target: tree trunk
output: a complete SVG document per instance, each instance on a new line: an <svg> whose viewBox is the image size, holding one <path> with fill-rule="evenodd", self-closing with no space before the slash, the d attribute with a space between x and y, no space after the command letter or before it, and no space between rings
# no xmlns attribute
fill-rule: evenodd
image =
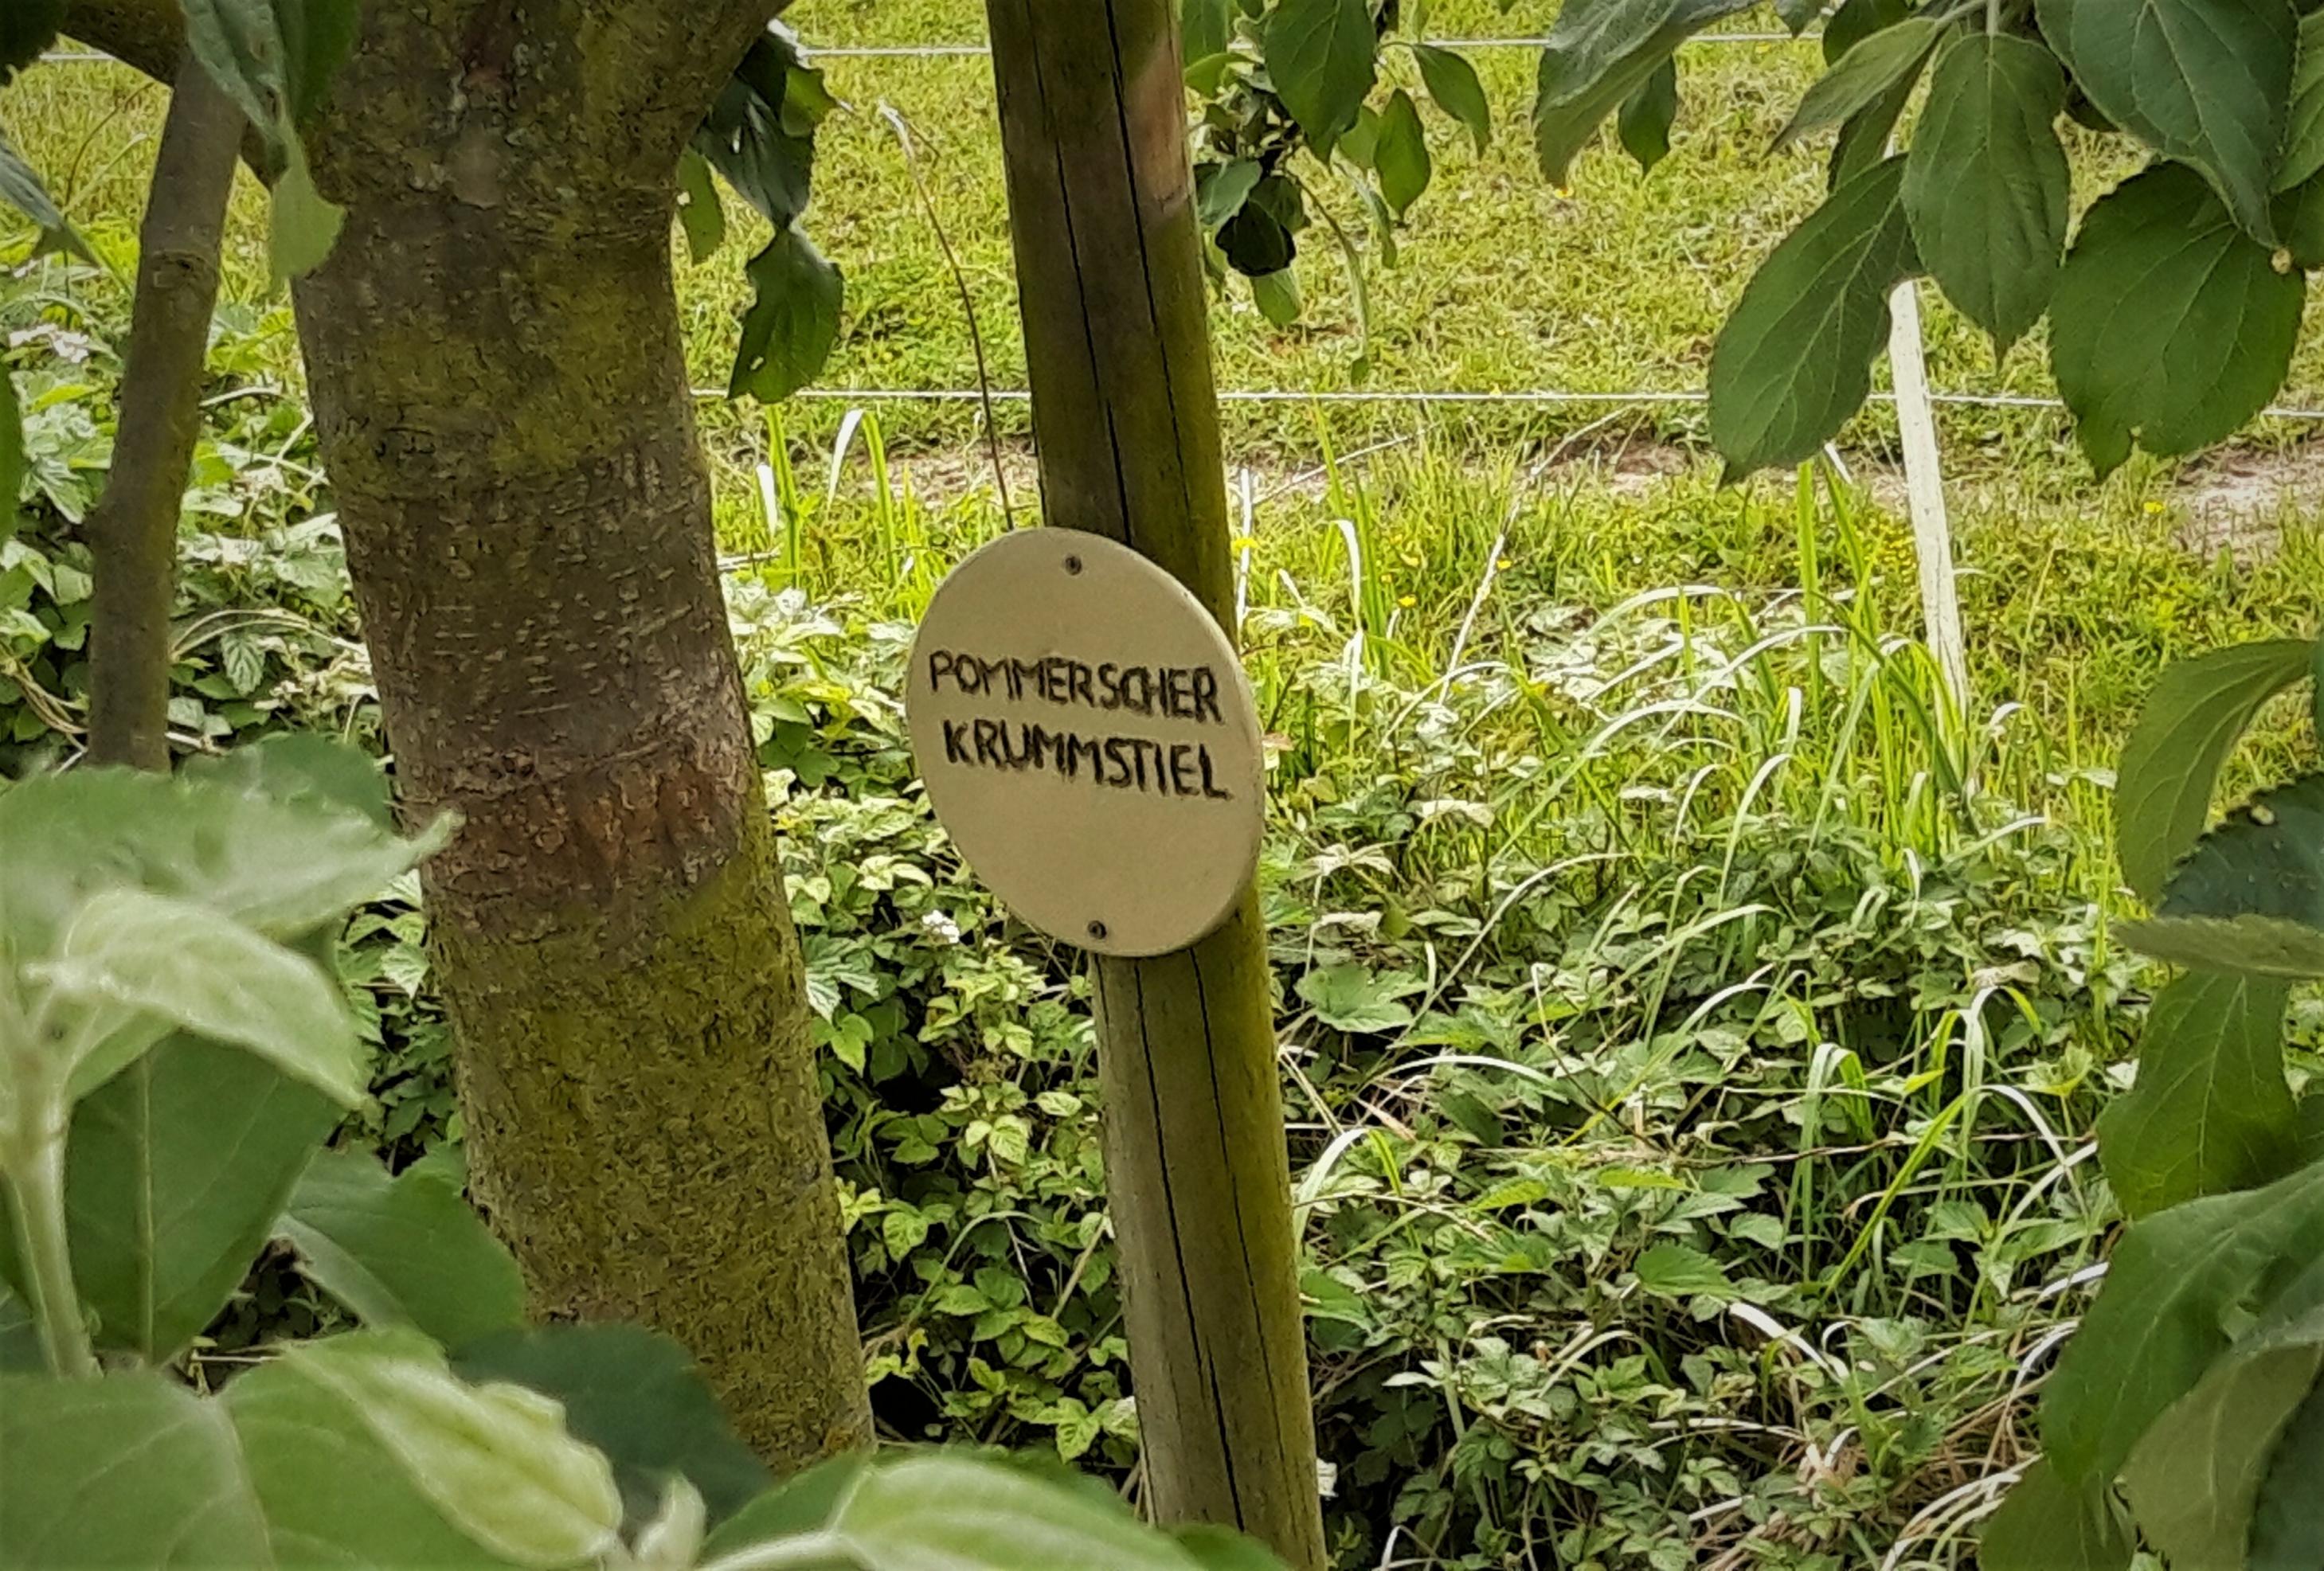
<svg viewBox="0 0 2324 1571"><path fill-rule="evenodd" d="M94 560L88 752L95 762L165 770L177 532L188 476L200 427L199 396L219 273L220 241L244 124L241 112L189 53L178 70L143 225L118 431L105 490L88 523Z"/></svg>
<svg viewBox="0 0 2324 1571"><path fill-rule="evenodd" d="M1226 925L1188 951L1152 960L1094 959L1110 1202L1120 1246L1131 1360L1152 1512L1158 1520L1233 1524L1268 1544L1295 1568L1325 1563L1264 929L1250 890ZM1229 531L1172 0L988 0L1013 234L1047 522L1120 539L1162 565L1232 631Z"/></svg>
<svg viewBox="0 0 2324 1571"><path fill-rule="evenodd" d="M455 810L463 827L425 872L436 972L454 1023L475 1193L521 1258L541 1315L644 1320L691 1347L747 1436L781 1468L868 1440L870 1422L796 946L715 569L706 469L697 446L669 266L675 159L712 91L759 24L747 7L420 0L366 8L365 34L309 144L318 187L348 211L334 255L299 289L299 317L323 444L403 798L415 817Z"/></svg>

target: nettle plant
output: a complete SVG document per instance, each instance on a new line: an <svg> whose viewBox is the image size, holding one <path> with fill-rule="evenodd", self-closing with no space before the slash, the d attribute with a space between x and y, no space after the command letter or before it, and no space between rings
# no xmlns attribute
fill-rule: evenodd
<svg viewBox="0 0 2324 1571"><path fill-rule="evenodd" d="M383 779L362 755L311 737L287 735L190 765L179 777L100 769L36 777L0 794L0 1169L10 1221L0 1297L0 1557L11 1565L223 1567L327 1564L438 1567L821 1568L858 1571L1102 1566L1167 1571L1277 1565L1249 1541L1213 1528L1168 1536L1140 1526L1107 1488L987 1456L931 1451L837 1458L778 1487L727 1425L681 1347L635 1327L525 1324L518 1267L437 1167L391 1175L368 1153L324 1148L326 1136L366 1096L369 1065L337 984L317 960L353 906L409 872L443 837L393 832ZM204 1335L272 1239L359 1328L222 1359L204 1355Z"/></svg>
<svg viewBox="0 0 2324 1571"><path fill-rule="evenodd" d="M2185 969L2154 997L2141 1042L2135 1088L2107 1108L2098 1123L2099 1156L2111 1190L2133 1223L2113 1251L2101 1291L2049 1378L2039 1410L2043 1457L2026 1470L1984 1537L1986 1571L2116 1571L2132 1564L2135 1528L2175 1566L2289 1571L2324 1560L2324 1182L2313 1097L2296 1102L2285 1073L2283 1022L2292 988L2324 975L2324 772L2263 792L2208 832L2203 830L2222 764L2262 704L2319 670L2319 644L2275 639L2225 648L2166 668L2120 758L2116 833L2125 879L2154 913L2122 931L2134 948Z"/></svg>

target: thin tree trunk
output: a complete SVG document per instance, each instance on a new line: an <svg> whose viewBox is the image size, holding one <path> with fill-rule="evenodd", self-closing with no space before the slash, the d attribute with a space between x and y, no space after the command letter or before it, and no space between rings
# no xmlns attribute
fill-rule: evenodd
<svg viewBox="0 0 2324 1571"><path fill-rule="evenodd" d="M242 114L189 53L179 67L143 220L119 422L106 484L88 520L95 570L90 657L89 756L96 762L165 770L168 766L167 722L177 528L200 421L199 397L219 275L221 237L244 124Z"/></svg>
<svg viewBox="0 0 2324 1571"><path fill-rule="evenodd" d="M367 7L364 37L309 148L319 187L348 212L332 258L299 288L297 305L317 413L402 797L414 815L457 811L463 827L425 874L436 969L458 1038L459 1082L475 1195L522 1261L540 1314L643 1320L695 1351L748 1438L786 1469L869 1439L868 1405L815 1071L802 975L715 564L707 471L698 448L669 266L675 159L715 82L756 25L678 6L436 2Z"/></svg>
<svg viewBox="0 0 2324 1571"><path fill-rule="evenodd" d="M1297 1568L1325 1562L1264 931L1254 894L1249 891L1226 925L1186 951L1149 960L1094 960L1110 1200L1121 1252L1132 1367L1152 1512L1159 1520L1225 1522L1254 1534ZM1122 540L1172 572L1232 631L1229 533L1175 21L1171 0L988 0L1014 242L1047 521Z"/></svg>

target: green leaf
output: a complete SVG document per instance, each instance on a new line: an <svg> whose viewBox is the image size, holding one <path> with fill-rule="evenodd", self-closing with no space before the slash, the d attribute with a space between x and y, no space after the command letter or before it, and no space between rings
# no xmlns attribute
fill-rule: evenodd
<svg viewBox="0 0 2324 1571"><path fill-rule="evenodd" d="M2247 1571L2310 1571L2324 1563L2324 1491L2317 1486L2324 1477L2324 1381L2312 1385L2280 1431L2264 1468L2250 1515Z"/></svg>
<svg viewBox="0 0 2324 1571"><path fill-rule="evenodd" d="M0 1376L0 1471L8 1480L9 1563L99 1567L337 1566L468 1571L511 1566L550 1568L587 1561L613 1547L619 1504L604 1459L563 1432L553 1404L515 1386L470 1387L454 1380L425 1343L364 1336L300 1345L237 1377L220 1398L201 1398L161 1375L143 1372L78 1381Z"/></svg>
<svg viewBox="0 0 2324 1571"><path fill-rule="evenodd" d="M235 1437L220 1419L218 1407L162 1374L140 1370L87 1381L0 1374L0 1475L7 1478L6 1548L11 1566L73 1567L258 1566L274 1563L263 1507L252 1490Z"/></svg>
<svg viewBox="0 0 2324 1571"><path fill-rule="evenodd" d="M2274 205L2282 243L2296 266L2309 271L2324 266L2324 178L2317 178L2280 195Z"/></svg>
<svg viewBox="0 0 2324 1571"><path fill-rule="evenodd" d="M1621 144L1644 170L1650 171L1669 152L1671 129L1678 114L1679 101L1675 60L1667 60L1620 106L1617 120L1618 135Z"/></svg>
<svg viewBox="0 0 2324 1571"><path fill-rule="evenodd" d="M1222 225L1215 238L1220 250L1235 271L1251 279L1284 272L1296 256L1295 237L1266 204L1248 199Z"/></svg>
<svg viewBox="0 0 2324 1571"><path fill-rule="evenodd" d="M1980 1571L2123 1571L2131 1562L2135 1545L2105 1482L2089 1482L2072 1486L2059 1480L2046 1461L2037 1461L2026 1469L1984 1529L1978 1551Z"/></svg>
<svg viewBox="0 0 2324 1571"><path fill-rule="evenodd" d="M1485 152L1490 139L1491 117L1489 99L1474 68L1463 56L1437 45L1416 44L1413 50L1424 87L1440 110L1469 131L1479 153Z"/></svg>
<svg viewBox="0 0 2324 1571"><path fill-rule="evenodd" d="M2116 838L2125 881L2151 905L2159 902L2168 873L2200 836L2224 760L2263 703L2307 675L2317 646L2308 640L2264 640L2230 646L2167 665L2149 694L2118 761L2115 809Z"/></svg>
<svg viewBox="0 0 2324 1571"><path fill-rule="evenodd" d="M173 1028L243 1048L347 1107L359 1106L368 1091L367 1061L336 982L312 961L193 902L124 888L100 893L86 902L65 930L57 956L39 969L53 996L79 1004L84 1015L66 1027L76 1050L68 1089L76 1099L102 1084Z"/></svg>
<svg viewBox="0 0 2324 1571"><path fill-rule="evenodd" d="M1319 1021L1336 1030L1351 1033L1376 1033L1394 1030L1412 1023L1412 1010L1399 1000L1409 989L1403 979L1374 972L1360 965L1341 964L1309 970L1296 984L1298 997L1312 1006Z"/></svg>
<svg viewBox="0 0 2324 1571"><path fill-rule="evenodd" d="M95 257L56 206L40 179L8 141L4 132L0 133L0 201L15 207L32 222L41 234L33 253L37 255L51 250L69 253L95 264Z"/></svg>
<svg viewBox="0 0 2324 1571"><path fill-rule="evenodd" d="M2289 118L2299 23L2292 0L2037 0L2036 11L2043 32L2089 100L2107 118L2164 156L2200 169L2245 231L2263 241L2273 241L2268 200Z"/></svg>
<svg viewBox="0 0 2324 1571"><path fill-rule="evenodd" d="M2266 916L2246 914L2224 917L2161 917L2125 923L2117 930L2129 947L2155 960L2180 966L2240 976L2300 980L2324 977L2324 934L2303 923Z"/></svg>
<svg viewBox="0 0 2324 1571"><path fill-rule="evenodd" d="M1818 41L1821 57L1827 68L1835 65L1853 48L1877 32L1899 23L1913 13L1910 0L1843 0L1828 19Z"/></svg>
<svg viewBox="0 0 2324 1571"><path fill-rule="evenodd" d="M2230 923L2252 942L2249 951L2194 962L2246 974L2323 976L2324 969L2309 969L2324 961L2324 774L2319 772L2261 794L2202 838L2170 876L2158 909L2158 920L2125 930L2131 942L2152 953L2156 941L2168 944L2210 943L2223 936L2217 924Z"/></svg>
<svg viewBox="0 0 2324 1571"><path fill-rule="evenodd" d="M1353 122L1375 82L1378 34L1367 0L1278 0L1267 20L1262 39L1262 58L1277 95L1314 148L1323 153Z"/></svg>
<svg viewBox="0 0 2324 1571"><path fill-rule="evenodd" d="M360 30L362 0L272 0L284 50L286 104L292 126L302 127L310 124L327 100L329 86L338 69L352 56Z"/></svg>
<svg viewBox="0 0 2324 1571"><path fill-rule="evenodd" d="M2324 170L2324 13L2311 13L2301 19L2284 147L2274 182L2280 192L2306 184Z"/></svg>
<svg viewBox="0 0 2324 1571"><path fill-rule="evenodd" d="M2044 1394L2040 1423L2051 1466L2067 1483L2109 1480L2119 1472L2137 1440L2159 1417L2197 1385L2235 1340L2229 1328L2237 1318L2265 1308L2324 1248L2324 1163L2305 1168L2264 1189L2190 1201L2134 1223L2113 1251L2103 1288L2066 1349Z"/></svg>
<svg viewBox="0 0 2324 1571"><path fill-rule="evenodd" d="M401 840L360 814L336 809L318 800L276 801L263 779L229 786L226 776L193 775L175 780L139 771L84 769L26 780L0 795L0 956L22 966L52 953L66 922L89 895L126 885L198 904L268 937L296 937L337 919L432 852L449 835L450 824L441 822L419 839Z"/></svg>
<svg viewBox="0 0 2324 1571"><path fill-rule="evenodd" d="M1540 62L1533 116L1536 150L1543 171L1554 187L1567 186L1571 162L1619 105L1645 86L1687 37L1725 16L1748 8L1748 0L1568 0L1553 25Z"/></svg>
<svg viewBox="0 0 2324 1571"><path fill-rule="evenodd" d="M801 64L795 39L779 29L764 32L752 44L722 88L692 140L692 148L782 235L803 213L809 197L815 148L812 114L803 117L787 115L793 95L806 87L796 70Z"/></svg>
<svg viewBox="0 0 2324 1571"><path fill-rule="evenodd" d="M730 397L748 392L764 402L778 402L814 380L825 363L836 338L844 291L841 273L797 227L782 228L745 270L755 289L754 301L743 318L741 340L730 384Z"/></svg>
<svg viewBox="0 0 2324 1571"><path fill-rule="evenodd" d="M53 42L63 24L65 0L13 0L0 10L0 87L5 87L21 69L37 61L41 54Z"/></svg>
<svg viewBox="0 0 2324 1571"><path fill-rule="evenodd" d="M613 1467L628 1521L640 1523L654 1514L670 1478L682 1477L700 1493L714 1525L733 1515L770 1485L767 1469L736 1436L685 1348L664 1336L628 1325L557 1324L501 1332L454 1349L453 1368L468 1381L510 1381L560 1402L569 1431L606 1456Z"/></svg>
<svg viewBox="0 0 2324 1571"><path fill-rule="evenodd" d="M2047 51L2025 39L1981 33L1962 34L1941 51L1907 159L1902 195L1918 252L1928 271L1961 312L1995 338L1998 355L2034 326L2047 308L2057 280L2068 224L2069 168L2054 123L2065 101L2066 79Z"/></svg>
<svg viewBox="0 0 2324 1571"><path fill-rule="evenodd" d="M1225 164L1204 164L1194 171L1198 220L1205 230L1215 231L1240 214L1264 170L1256 160L1238 159Z"/></svg>
<svg viewBox="0 0 2324 1571"><path fill-rule="evenodd" d="M289 53L272 0L181 0L188 47L219 88L236 104L263 142L272 164L285 165L291 106Z"/></svg>
<svg viewBox="0 0 2324 1571"><path fill-rule="evenodd" d="M2276 271L2271 250L2242 232L2194 170L2163 163L2137 175L2090 207L2060 278L2051 309L2051 364L2061 392L2077 418L2080 442L2098 473L2108 473L2128 456L2133 438L2158 455L2181 455L2224 438L2256 415L2283 383L2306 297L2303 276Z"/></svg>
<svg viewBox="0 0 2324 1571"><path fill-rule="evenodd" d="M447 1347L523 1324L524 1285L516 1263L453 1186L418 1170L392 1180L374 1156L355 1150L318 1153L296 1187L277 1226L277 1236L297 1252L303 1272L373 1328L411 1327Z"/></svg>
<svg viewBox="0 0 2324 1571"><path fill-rule="evenodd" d="M1381 115L1374 161L1382 196L1401 217L1427 188L1433 175L1433 166L1416 104L1404 88L1396 89Z"/></svg>
<svg viewBox="0 0 2324 1571"><path fill-rule="evenodd" d="M514 1565L550 1567L594 1558L612 1547L623 1512L610 1463L566 1431L559 1404L526 1388L508 1383L470 1385L454 1377L430 1346L409 1337L357 1336L304 1344L284 1351L271 1366L337 1396L450 1524ZM229 1389L229 1402L243 1391L239 1381Z"/></svg>
<svg viewBox="0 0 2324 1571"><path fill-rule="evenodd" d="M277 286L312 271L327 258L337 241L346 216L343 208L322 197L313 185L302 142L294 136L286 142L287 161L270 195L270 269Z"/></svg>
<svg viewBox="0 0 2324 1571"><path fill-rule="evenodd" d="M1250 276L1249 280L1254 303L1266 319L1278 327L1288 326L1298 319L1303 308L1303 299L1296 272L1286 268L1279 271Z"/></svg>
<svg viewBox="0 0 2324 1571"><path fill-rule="evenodd" d="M332 1100L236 1048L174 1034L75 1107L68 1143L67 1202L69 1236L77 1284L95 1319L97 1343L158 1364L172 1360L210 1324L244 1280L309 1158L340 1119Z"/></svg>
<svg viewBox="0 0 2324 1571"><path fill-rule="evenodd" d="M1775 8L1778 18L1795 38L1823 13L1824 0L1776 0Z"/></svg>
<svg viewBox="0 0 2324 1571"><path fill-rule="evenodd" d="M1829 70L1807 89L1791 119L1775 140L1779 150L1806 133L1847 121L1899 86L1911 84L1941 36L1941 25L1932 18L1914 17L1877 32L1847 51Z"/></svg>
<svg viewBox="0 0 2324 1571"><path fill-rule="evenodd" d="M724 216L708 161L696 151L690 148L680 156L678 170L678 220L687 243L690 258L696 265L706 261L722 246L725 232Z"/></svg>
<svg viewBox="0 0 2324 1571"><path fill-rule="evenodd" d="M841 1458L809 1470L750 1505L710 1537L708 1557L726 1555L746 1546L778 1542L795 1547L789 1562L838 1566L879 1567L882 1571L1019 1571L1030 1565L1127 1571L1194 1571L1203 1564L1173 1539L1141 1525L1111 1492L1061 1481L1027 1468L951 1453L929 1451Z"/></svg>
<svg viewBox="0 0 2324 1571"><path fill-rule="evenodd" d="M1918 268L1900 197L1904 159L1889 159L1844 185L1779 245L1751 280L1716 343L1710 374L1711 432L1731 479L1766 466L1795 464L1813 455L1861 406L1869 390L1871 361L1885 346L1890 325L1888 295Z"/></svg>
<svg viewBox="0 0 2324 1571"><path fill-rule="evenodd" d="M2310 1341L2230 1355L2142 1436L2123 1474L2124 1489L2143 1535L2175 1571L2244 1571L2255 1503L2277 1438L2313 1383L2324 1349Z"/></svg>
<svg viewBox="0 0 2324 1571"><path fill-rule="evenodd" d="M211 786L243 795L255 795L281 803L314 808L333 815L353 813L382 831L392 831L394 824L388 779L375 758L360 749L314 732L289 731L239 743L226 752L188 758L180 767L179 778L189 787Z"/></svg>
<svg viewBox="0 0 2324 1571"><path fill-rule="evenodd" d="M1190 63L1226 53L1232 41L1234 0L1183 0L1180 14L1181 56Z"/></svg>
<svg viewBox="0 0 2324 1571"><path fill-rule="evenodd" d="M2105 1174L2126 1214L2135 1218L2190 1199L2270 1183L2301 1164L2301 1129L2282 1061L2282 1021L2290 989L2285 983L2197 972L2178 978L2157 994L2143 1029L2135 1087L2104 1110L2098 1127Z"/></svg>
<svg viewBox="0 0 2324 1571"><path fill-rule="evenodd" d="M688 245L689 258L697 265L710 258L723 244L725 234L724 213L707 161L691 148L680 157L679 170L678 219Z"/></svg>
<svg viewBox="0 0 2324 1571"><path fill-rule="evenodd" d="M1731 1296L1735 1288L1724 1267L1717 1259L1700 1250L1680 1244L1659 1244L1641 1254L1634 1266L1641 1288L1649 1293L1670 1298L1685 1298L1700 1295Z"/></svg>

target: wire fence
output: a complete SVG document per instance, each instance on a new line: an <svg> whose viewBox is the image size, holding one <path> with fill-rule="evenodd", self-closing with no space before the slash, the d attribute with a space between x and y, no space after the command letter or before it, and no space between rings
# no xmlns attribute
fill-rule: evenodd
<svg viewBox="0 0 2324 1571"><path fill-rule="evenodd" d="M1402 390L1232 389L1218 392L1222 404L1274 404L1458 406L1589 406L1606 409L1703 404L1709 396L1703 390ZM1021 388L807 388L793 396L807 400L856 402L1022 403L1030 398ZM964 42L820 48L810 52L825 59L982 58L991 52L987 45ZM1930 394L1932 403L1950 407L2063 410L2062 400L2043 396L1939 390ZM1814 43L1819 32L1749 32L1700 34L1683 41L1686 47ZM1539 49L1550 41L1543 36L1493 36L1432 41L1453 49ZM2296 421L2324 421L2324 409L2270 405L2263 417ZM58 63L106 62L113 58L98 51L60 51L45 54L42 60ZM723 389L697 388L696 397L714 400L726 397ZM1874 392L1872 402L1894 403L1894 393Z"/></svg>

